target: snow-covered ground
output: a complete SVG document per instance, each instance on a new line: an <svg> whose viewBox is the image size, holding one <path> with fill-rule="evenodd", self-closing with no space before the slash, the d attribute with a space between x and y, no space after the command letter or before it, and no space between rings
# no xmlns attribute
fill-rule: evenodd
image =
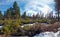
<svg viewBox="0 0 60 37"><path fill-rule="evenodd" d="M32 24L25 24L21 26L23 28L25 26L31 26L36 24L34 23Z"/></svg>
<svg viewBox="0 0 60 37"><path fill-rule="evenodd" d="M44 32L36 35L33 37L60 37L60 31L59 31L55 33L53 32Z"/></svg>
<svg viewBox="0 0 60 37"><path fill-rule="evenodd" d="M3 26L0 26L1 29Z"/></svg>

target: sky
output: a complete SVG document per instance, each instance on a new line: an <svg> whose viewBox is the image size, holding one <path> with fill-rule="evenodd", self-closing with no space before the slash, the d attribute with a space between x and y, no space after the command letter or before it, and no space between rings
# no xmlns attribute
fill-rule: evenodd
<svg viewBox="0 0 60 37"><path fill-rule="evenodd" d="M31 14L31 15L35 14L35 15L40 12L44 13L45 14L50 13L48 12L54 11L54 0L0 0L0 9L2 12L3 14L4 12L5 11L9 8L13 6L14 1L16 1L17 2L19 7L20 7L20 8L21 13L22 15L25 10L27 14Z"/></svg>

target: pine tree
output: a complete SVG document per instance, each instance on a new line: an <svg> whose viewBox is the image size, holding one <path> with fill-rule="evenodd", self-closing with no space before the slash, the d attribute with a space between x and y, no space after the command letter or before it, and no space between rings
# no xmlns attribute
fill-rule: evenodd
<svg viewBox="0 0 60 37"><path fill-rule="evenodd" d="M10 7L8 10L7 8L7 12L6 10L4 14L5 18L17 19L20 19L20 8L18 6L16 0L13 5L13 7Z"/></svg>
<svg viewBox="0 0 60 37"><path fill-rule="evenodd" d="M24 12L22 16L22 18L24 18L25 20L26 16L26 12Z"/></svg>
<svg viewBox="0 0 60 37"><path fill-rule="evenodd" d="M0 20L4 19L3 18L2 12L0 10Z"/></svg>
<svg viewBox="0 0 60 37"><path fill-rule="evenodd" d="M20 8L18 6L17 2L15 1L13 5L13 8L14 18L20 18Z"/></svg>
<svg viewBox="0 0 60 37"><path fill-rule="evenodd" d="M10 8L8 9L7 10L4 15L5 15L5 19L6 17L7 19L12 17L11 14L11 9Z"/></svg>

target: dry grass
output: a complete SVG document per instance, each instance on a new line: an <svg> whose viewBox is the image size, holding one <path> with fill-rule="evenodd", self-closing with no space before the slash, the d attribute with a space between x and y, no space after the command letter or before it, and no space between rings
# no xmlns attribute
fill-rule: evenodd
<svg viewBox="0 0 60 37"><path fill-rule="evenodd" d="M33 25L31 28L32 29L35 31L40 30L43 32L47 31L51 31L56 32L58 31L58 28L60 28L60 22L57 22L53 24L42 25L40 24Z"/></svg>

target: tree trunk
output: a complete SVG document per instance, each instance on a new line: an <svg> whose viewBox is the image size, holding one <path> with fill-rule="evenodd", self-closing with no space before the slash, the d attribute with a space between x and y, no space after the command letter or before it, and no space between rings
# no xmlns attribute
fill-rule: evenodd
<svg viewBox="0 0 60 37"><path fill-rule="evenodd" d="M59 8L58 10L58 22L59 20Z"/></svg>

